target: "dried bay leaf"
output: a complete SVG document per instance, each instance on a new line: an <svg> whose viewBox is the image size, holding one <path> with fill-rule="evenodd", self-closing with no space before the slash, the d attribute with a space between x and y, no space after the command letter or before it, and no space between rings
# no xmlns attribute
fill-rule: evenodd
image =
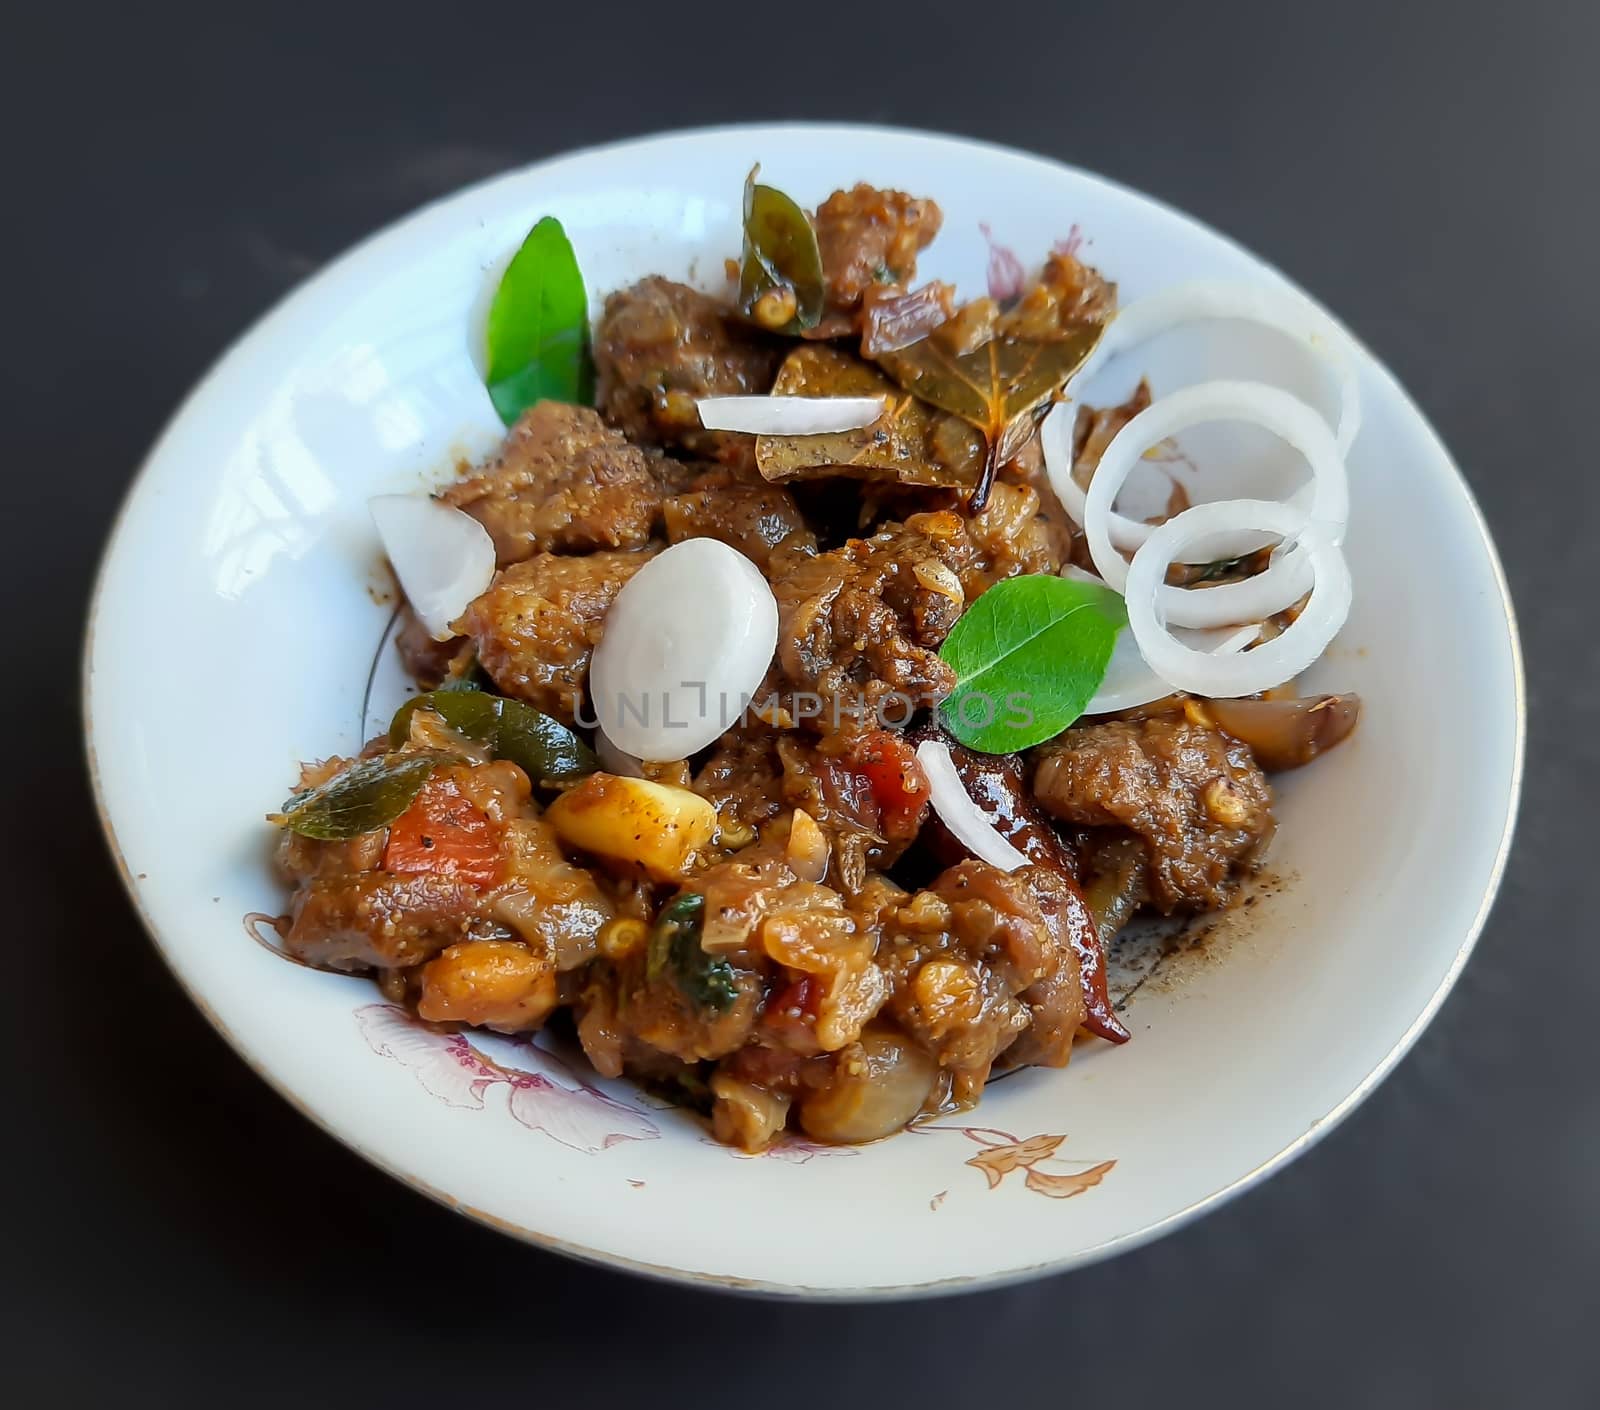
<svg viewBox="0 0 1600 1410"><path fill-rule="evenodd" d="M977 427L987 446L987 454L972 493L971 510L976 513L986 502L996 469L1019 450L1033 429L1037 415L1089 357L1104 330L1104 323L1088 323L1072 329L1059 339L1040 340L999 335L966 352L953 351L937 332L898 350L880 355L878 363L906 392Z"/></svg>
<svg viewBox="0 0 1600 1410"><path fill-rule="evenodd" d="M838 348L819 343L800 346L785 361L772 388L775 395L836 396L885 396L891 403L884 416L870 426L852 431L812 436L760 436L756 445L757 464L764 478L775 481L842 475L907 484L972 491L981 478L985 454L984 438L961 419L897 389L894 383L870 364Z"/></svg>

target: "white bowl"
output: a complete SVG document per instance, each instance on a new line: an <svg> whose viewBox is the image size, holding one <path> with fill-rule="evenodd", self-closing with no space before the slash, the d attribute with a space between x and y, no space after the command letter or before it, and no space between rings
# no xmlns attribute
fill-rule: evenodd
<svg viewBox="0 0 1600 1410"><path fill-rule="evenodd" d="M366 497L433 483L499 433L474 360L494 274L536 217L556 213L573 239L593 297L651 271L713 284L737 243L741 183L752 162L806 205L857 179L936 197L947 222L921 269L981 293L989 251L979 222L1031 264L1074 229L1127 299L1189 275L1285 282L1253 255L1169 208L1085 172L973 142L868 127L778 126L691 132L587 151L489 181L422 210L345 255L262 320L201 383L161 438L128 498L101 570L85 654L89 751L107 830L136 903L167 960L197 1003L254 1068L317 1122L384 1169L451 1206L532 1242L618 1267L736 1289L847 1296L963 1288L1077 1266L1155 1237L1272 1172L1331 1128L1398 1060L1442 1001L1471 949L1502 871L1518 791L1523 729L1520 659L1504 581L1482 521L1448 454L1393 377L1369 358L1360 371L1366 425L1352 455L1354 614L1309 685L1362 693L1367 714L1351 742L1282 784L1274 886L1216 928L1202 963L1171 967L1130 1001L1130 1044L1082 1048L1067 1071L1026 1071L993 1087L976 1110L862 1149L787 1145L756 1159L713 1145L697 1122L541 1048L434 1035L410 1024L367 983L292 966L249 940L243 917L282 909L262 815L282 801L299 759L356 749L402 688L391 650L382 653L370 720L362 717L369 665L390 614ZM1254 370L1323 398L1318 371L1275 341L1234 328L1173 337L1141 358L1159 392L1188 378ZM1287 473L1277 447L1208 427L1183 449L1248 479Z"/></svg>

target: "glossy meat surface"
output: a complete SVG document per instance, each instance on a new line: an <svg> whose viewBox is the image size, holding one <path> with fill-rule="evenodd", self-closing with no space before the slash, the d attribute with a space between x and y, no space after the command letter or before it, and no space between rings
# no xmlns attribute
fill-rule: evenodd
<svg viewBox="0 0 1600 1410"><path fill-rule="evenodd" d="M653 556L653 549L634 552L610 551L578 556L540 554L498 572L488 591L471 605L459 624L475 647L480 664L501 690L564 720L573 720L581 707L590 657L602 634L605 615L624 584Z"/></svg>
<svg viewBox="0 0 1600 1410"><path fill-rule="evenodd" d="M1163 913L1182 908L1215 909L1231 902L1241 880L1259 859L1274 830L1270 788L1247 747L1218 731L1180 719L1160 718L1134 722L1114 722L1076 727L1039 752L1032 783L1039 804L1061 821L1091 827L1124 827L1141 837L1147 850L1150 899Z"/></svg>
<svg viewBox="0 0 1600 1410"><path fill-rule="evenodd" d="M769 391L783 352L781 344L739 323L727 307L689 286L652 276L607 298L594 340L598 405L602 415L636 444L673 446L711 458L749 439L702 430L695 407L697 397L762 393Z"/></svg>

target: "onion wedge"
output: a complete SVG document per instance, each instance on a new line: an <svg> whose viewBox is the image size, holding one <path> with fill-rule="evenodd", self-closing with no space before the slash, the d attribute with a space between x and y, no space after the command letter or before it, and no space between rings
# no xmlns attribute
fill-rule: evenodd
<svg viewBox="0 0 1600 1410"><path fill-rule="evenodd" d="M697 405L702 425L709 430L738 432L761 435L794 436L840 433L869 426L883 415L886 403L880 397L811 397L781 396L728 396L699 399Z"/></svg>
<svg viewBox="0 0 1600 1410"><path fill-rule="evenodd" d="M969 795L962 783L947 745L943 741L925 740L917 746L916 757L928 780L932 806L951 833L973 856L1008 873L1028 864L1028 858L997 831L983 810Z"/></svg>
<svg viewBox="0 0 1600 1410"><path fill-rule="evenodd" d="M1161 525L1134 557L1124 588L1130 630L1150 670L1177 689L1206 697L1235 698L1268 690L1295 678L1321 655L1347 619L1352 597L1351 578L1343 556L1326 531L1290 507L1273 501L1231 500L1193 506ZM1198 650L1177 639L1167 626L1164 594L1175 592L1163 583L1167 565L1197 536L1214 532L1249 528L1299 540L1296 556L1311 576L1310 596L1298 617L1284 632L1249 651L1227 655ZM1179 595L1208 596L1225 589L1177 590Z"/></svg>
<svg viewBox="0 0 1600 1410"><path fill-rule="evenodd" d="M768 581L748 558L715 538L689 538L667 548L638 571L621 589L606 615L603 636L593 652L589 677L589 697L601 730L620 751L648 763L682 760L713 742L738 721L771 663L779 632L779 608Z"/></svg>
<svg viewBox="0 0 1600 1410"><path fill-rule="evenodd" d="M604 771L619 777L646 778L642 760L618 747L602 729L596 728L593 741L594 751Z"/></svg>
<svg viewBox="0 0 1600 1410"><path fill-rule="evenodd" d="M370 498L368 508L401 587L421 623L435 640L446 641L454 635L451 624L487 589L495 571L496 553L492 538L482 524L462 511L425 496L392 494Z"/></svg>

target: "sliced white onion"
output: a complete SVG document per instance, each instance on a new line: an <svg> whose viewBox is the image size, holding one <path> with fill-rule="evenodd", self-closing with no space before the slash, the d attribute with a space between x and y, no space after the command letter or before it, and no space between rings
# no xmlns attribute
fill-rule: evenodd
<svg viewBox="0 0 1600 1410"><path fill-rule="evenodd" d="M1234 698L1270 689L1296 677L1321 655L1347 619L1353 593L1348 567L1330 532L1284 504L1258 500L1231 500L1193 506L1158 528L1135 555L1126 577L1125 598L1131 632L1149 668L1174 687L1210 698ZM1296 620L1281 634L1247 652L1225 655L1199 650L1178 640L1167 628L1164 594L1172 592L1163 582L1167 567L1187 543L1202 534L1247 527L1299 540L1296 556L1308 567L1312 580L1311 595ZM1201 589L1192 594L1201 598L1223 589Z"/></svg>
<svg viewBox="0 0 1600 1410"><path fill-rule="evenodd" d="M1131 632L1121 632L1117 637L1106 673L1095 695L1084 708L1084 715L1108 714L1155 702L1173 693L1174 688L1155 674L1141 655ZM1180 629L1181 639L1199 649L1219 654L1229 654L1243 650L1257 640L1262 632L1259 623L1236 628ZM1094 574L1069 563L1060 569L1060 577L1104 587L1105 581Z"/></svg>
<svg viewBox="0 0 1600 1410"><path fill-rule="evenodd" d="M716 539L694 538L673 545L640 569L622 588L605 618L604 634L593 655L589 682L593 707L604 734L625 753L647 761L678 761L711 743L741 716L771 663L778 635L778 609L770 585L749 559Z"/></svg>
<svg viewBox="0 0 1600 1410"><path fill-rule="evenodd" d="M1145 660L1131 631L1119 633L1104 679L1095 695L1084 708L1084 715L1108 714L1152 703L1174 693L1174 686L1156 674ZM1219 656L1238 653L1255 642L1262 632L1258 623L1236 629L1176 629L1173 636L1198 650Z"/></svg>
<svg viewBox="0 0 1600 1410"><path fill-rule="evenodd" d="M605 733L603 729L595 729L594 746L595 753L604 771L619 777L646 778L642 760L620 749Z"/></svg>
<svg viewBox="0 0 1600 1410"><path fill-rule="evenodd" d="M947 828L972 855L1006 872L1011 872L1027 864L1027 857L997 831L982 808L971 798L961 781L947 745L938 740L927 740L917 746L916 756L929 783L931 804Z"/></svg>
<svg viewBox="0 0 1600 1410"><path fill-rule="evenodd" d="M1233 630L1217 629L1213 632L1196 629L1186 630L1184 639L1197 648L1219 656L1239 653L1254 645L1262 636L1262 624L1254 623Z"/></svg>
<svg viewBox="0 0 1600 1410"><path fill-rule="evenodd" d="M488 531L472 516L426 496L393 494L372 497L368 507L395 573L417 617L435 640L446 641L454 635L450 625L486 590L495 572L496 550Z"/></svg>
<svg viewBox="0 0 1600 1410"><path fill-rule="evenodd" d="M886 405L881 397L812 397L775 395L771 396L725 396L700 399L696 404L705 429L767 435L797 436L843 432L869 426L883 415Z"/></svg>
<svg viewBox="0 0 1600 1410"><path fill-rule="evenodd" d="M1074 461L1073 444L1077 404L1070 402L1058 402L1047 415L1040 430L1042 450L1051 485L1067 514L1081 526L1085 515L1086 493L1072 474ZM1108 513L1109 536L1116 548L1130 555L1145 542L1155 525L1130 518L1113 510ZM1261 535L1231 536L1200 546L1198 554L1190 554L1186 561L1206 562L1240 556L1257 551L1262 546ZM1286 502L1309 513L1314 487L1308 484L1298 488Z"/></svg>
<svg viewBox="0 0 1600 1410"><path fill-rule="evenodd" d="M1070 563L1066 563L1060 570L1060 576L1076 581L1087 583L1099 586L1107 586L1104 580L1096 574Z"/></svg>
<svg viewBox="0 0 1600 1410"><path fill-rule="evenodd" d="M1132 303L1112 320L1104 336L1073 380L1080 383L1120 353L1166 330L1202 320L1244 321L1267 327L1305 344L1335 371L1340 383L1341 405L1336 430L1336 445L1341 456L1349 451L1360 428L1359 380L1354 349L1348 336L1326 315L1297 294L1280 288L1220 280L1192 280L1173 285Z"/></svg>
<svg viewBox="0 0 1600 1410"><path fill-rule="evenodd" d="M1129 566L1110 539L1109 517L1113 503L1135 465L1150 446L1193 425L1220 420L1241 420L1257 424L1282 438L1307 459L1313 475L1310 508L1289 510L1296 523L1314 522L1336 547L1342 539L1349 512L1348 482L1343 460L1327 424L1307 405L1283 390L1262 383L1215 381L1186 388L1161 398L1132 419L1105 449L1086 496L1083 527L1092 559L1109 586L1125 593ZM1304 553L1290 547L1259 574L1239 582L1200 589L1161 586L1161 605L1166 621L1178 626L1215 627L1261 620L1291 605L1308 591L1313 573ZM1262 528L1225 516L1212 520L1238 534ZM1267 501L1221 501L1225 503L1263 503Z"/></svg>

